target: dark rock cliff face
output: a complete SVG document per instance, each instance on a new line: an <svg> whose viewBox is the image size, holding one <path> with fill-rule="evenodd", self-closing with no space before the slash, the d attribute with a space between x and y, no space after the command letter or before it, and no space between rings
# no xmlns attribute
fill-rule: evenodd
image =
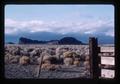
<svg viewBox="0 0 120 84"><path fill-rule="evenodd" d="M6 42L6 44L14 44L16 43L10 42Z"/></svg>
<svg viewBox="0 0 120 84"><path fill-rule="evenodd" d="M75 45L80 44L84 44L80 41L79 41L76 39L72 37L65 37L59 40L56 40L44 41L33 40L23 37L22 36L19 40L19 44L53 44L51 45L58 44L63 44L61 45L67 44L72 45L73 44Z"/></svg>
<svg viewBox="0 0 120 84"><path fill-rule="evenodd" d="M62 38L59 42L59 44L77 44L75 45L79 44L82 44L82 42L77 40L78 39L76 39L72 37L66 37Z"/></svg>
<svg viewBox="0 0 120 84"><path fill-rule="evenodd" d="M44 44L48 42L44 41L33 40L23 37L22 36L19 40L19 44Z"/></svg>

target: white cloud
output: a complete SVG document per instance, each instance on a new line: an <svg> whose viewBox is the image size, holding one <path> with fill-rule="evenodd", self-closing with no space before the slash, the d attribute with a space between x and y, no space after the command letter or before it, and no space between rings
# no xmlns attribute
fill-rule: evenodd
<svg viewBox="0 0 120 84"><path fill-rule="evenodd" d="M114 32L111 30L110 30L104 34L106 34L106 35L114 37L112 36L114 36Z"/></svg>
<svg viewBox="0 0 120 84"><path fill-rule="evenodd" d="M61 21L62 22L55 21L47 22L39 20L25 21L18 21L10 19L5 19L5 34L16 34L22 32L27 32L31 33L34 32L40 32L44 31L49 32L55 32L63 34L68 33L72 33L72 32L76 33L87 34L98 34L100 33L111 36L114 36L114 22L110 20L106 20L102 19L100 20L98 19L94 20L96 19L92 20L92 19L88 21L78 21L74 22L70 21L69 22Z"/></svg>

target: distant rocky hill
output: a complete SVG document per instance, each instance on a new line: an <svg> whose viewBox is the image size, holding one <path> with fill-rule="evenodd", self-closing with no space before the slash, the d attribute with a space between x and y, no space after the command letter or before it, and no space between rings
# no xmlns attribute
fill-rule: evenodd
<svg viewBox="0 0 120 84"><path fill-rule="evenodd" d="M16 43L11 42L7 42L4 44L14 44Z"/></svg>
<svg viewBox="0 0 120 84"><path fill-rule="evenodd" d="M85 44L80 41L72 37L65 37L59 40L54 40L46 41L42 41L34 40L23 37L22 36L19 40L19 44L53 44L51 45L58 44L56 45L61 44L63 45L66 44L72 45L71 44L77 45L80 44Z"/></svg>
<svg viewBox="0 0 120 84"><path fill-rule="evenodd" d="M72 37L66 37L62 38L60 41L59 39L59 44L84 44L80 41L79 41L76 39Z"/></svg>

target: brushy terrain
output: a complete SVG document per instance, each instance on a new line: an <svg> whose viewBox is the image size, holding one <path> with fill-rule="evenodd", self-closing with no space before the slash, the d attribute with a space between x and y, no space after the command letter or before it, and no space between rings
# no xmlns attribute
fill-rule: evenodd
<svg viewBox="0 0 120 84"><path fill-rule="evenodd" d="M60 79L77 78L90 78L90 71L89 54L89 46L87 45L26 45L9 44L5 45L5 55L4 59L5 65L5 78L15 78L20 79L29 78L40 79L38 78L45 79L43 78L52 79ZM41 58L43 55L43 59L41 68L41 72L39 77L36 77L37 72L39 67L39 65L41 62Z"/></svg>

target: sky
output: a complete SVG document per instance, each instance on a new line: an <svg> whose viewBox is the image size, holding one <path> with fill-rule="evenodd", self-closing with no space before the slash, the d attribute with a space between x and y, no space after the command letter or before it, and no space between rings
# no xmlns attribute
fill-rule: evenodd
<svg viewBox="0 0 120 84"><path fill-rule="evenodd" d="M112 5L6 5L5 8L5 35L17 35L21 33L27 33L31 34L41 32L46 32L57 33L63 35L69 33L76 33L81 35L85 35L89 34L94 35L103 35L107 36L114 37L114 6Z"/></svg>

